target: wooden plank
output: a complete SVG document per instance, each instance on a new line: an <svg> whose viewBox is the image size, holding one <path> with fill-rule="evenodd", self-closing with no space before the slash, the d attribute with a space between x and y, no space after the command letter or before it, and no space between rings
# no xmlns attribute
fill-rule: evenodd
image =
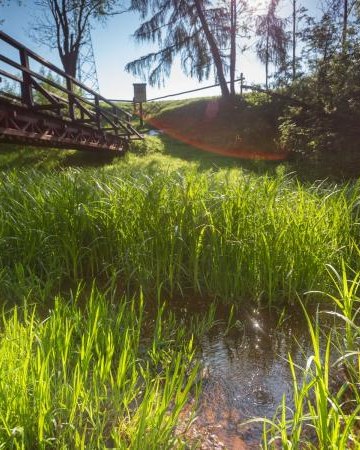
<svg viewBox="0 0 360 450"><path fill-rule="evenodd" d="M32 78L31 82L35 89L41 93L51 104L52 107L53 106L59 109L60 108L65 108L66 106L65 102L61 103L59 102L58 98L57 98L50 93L45 90L37 81ZM41 107L45 106L49 106L51 105L36 105Z"/></svg>
<svg viewBox="0 0 360 450"><path fill-rule="evenodd" d="M17 82L22 83L23 80L15 75L12 74L2 69L0 69L0 75L1 75L12 80Z"/></svg>
<svg viewBox="0 0 360 450"><path fill-rule="evenodd" d="M34 103L33 98L31 84L31 78L30 74L26 71L22 70L23 78L21 83L21 87L22 99L23 103L29 106L33 106ZM29 59L28 54L25 48L20 48L19 51L21 64L22 68L29 70Z"/></svg>

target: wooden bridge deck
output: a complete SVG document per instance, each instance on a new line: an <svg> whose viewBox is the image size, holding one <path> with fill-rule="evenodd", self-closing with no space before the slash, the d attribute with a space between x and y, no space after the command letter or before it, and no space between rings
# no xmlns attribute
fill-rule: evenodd
<svg viewBox="0 0 360 450"><path fill-rule="evenodd" d="M87 87L6 34L0 31L0 47L6 49L0 55L0 142L6 142L39 146L96 151L114 151L123 153L127 150L130 140L143 138L130 123L131 115ZM14 54L14 50L18 58L11 58L5 54Z"/></svg>

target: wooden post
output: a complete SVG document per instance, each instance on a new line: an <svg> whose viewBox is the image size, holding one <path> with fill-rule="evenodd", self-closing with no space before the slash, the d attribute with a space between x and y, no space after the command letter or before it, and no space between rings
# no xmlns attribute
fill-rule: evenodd
<svg viewBox="0 0 360 450"><path fill-rule="evenodd" d="M69 115L72 120L76 119L75 118L74 103L74 98L72 94L70 93L68 94L69 108ZM68 91L73 92L73 85L72 80L68 77L66 77L66 83L67 89Z"/></svg>
<svg viewBox="0 0 360 450"><path fill-rule="evenodd" d="M143 104L144 103L140 102L140 109L139 113L140 117L140 126L142 127L144 126L143 117Z"/></svg>
<svg viewBox="0 0 360 450"><path fill-rule="evenodd" d="M101 122L100 107L100 103L98 95L95 95L95 106L96 120L96 124L99 130L101 129Z"/></svg>
<svg viewBox="0 0 360 450"><path fill-rule="evenodd" d="M117 119L119 119L118 112L118 110L116 106L114 105L112 108L112 109L114 116L116 116Z"/></svg>
<svg viewBox="0 0 360 450"><path fill-rule="evenodd" d="M22 102L28 106L32 107L34 105L32 93L31 80L31 75L24 71L22 73L23 78L23 82L21 84L21 90ZM29 58L27 52L25 48L20 48L19 52L20 54L20 60L21 64L25 69L30 70L29 62Z"/></svg>
<svg viewBox="0 0 360 450"><path fill-rule="evenodd" d="M114 131L116 135L118 135L119 127L120 122L121 124L121 117L119 117L117 106L113 105L112 110L115 117L114 120L115 125L116 123L116 129Z"/></svg>
<svg viewBox="0 0 360 450"><path fill-rule="evenodd" d="M240 78L240 95L242 98L243 94L243 89L244 81L244 77L243 73L241 73Z"/></svg>

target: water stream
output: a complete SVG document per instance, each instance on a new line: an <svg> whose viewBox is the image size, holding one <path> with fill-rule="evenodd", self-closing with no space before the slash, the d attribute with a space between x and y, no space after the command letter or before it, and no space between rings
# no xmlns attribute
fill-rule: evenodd
<svg viewBox="0 0 360 450"><path fill-rule="evenodd" d="M219 321L201 340L201 352L203 364L203 384L197 416L194 426L199 437L207 437L207 441L202 448L246 449L259 448L262 434L262 423L245 424L247 420L254 417L264 417L273 418L277 408L285 394L287 403L291 407L292 380L288 360L289 353L295 362L304 365L304 356L311 351L306 323L302 313L298 311L285 319L280 326L278 314L271 313L267 310L249 310L238 313L235 325L227 332L225 321Z"/></svg>

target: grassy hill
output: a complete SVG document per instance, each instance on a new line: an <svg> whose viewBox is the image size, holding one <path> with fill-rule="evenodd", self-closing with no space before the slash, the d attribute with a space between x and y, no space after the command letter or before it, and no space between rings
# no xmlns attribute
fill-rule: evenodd
<svg viewBox="0 0 360 450"><path fill-rule="evenodd" d="M262 161L266 162L285 163L290 172L296 172L300 178L312 180L322 178L341 179L358 178L360 174L360 152L355 152L345 148L336 151L329 147L327 152L307 153L300 142L295 151L289 149L283 144L286 131L282 125L283 117L290 108L288 99L284 96L272 97L262 93L249 93L242 98L238 97L231 106L214 97L146 103L144 108L145 116L145 131L154 128L164 133L159 137L166 153L187 159L212 160L215 155L226 158L234 163L237 159L243 167L258 170L258 166L272 171L274 164L258 164ZM151 140L140 146L143 152L153 146L158 147L158 141Z"/></svg>
<svg viewBox="0 0 360 450"><path fill-rule="evenodd" d="M146 105L145 112L145 119L148 125L165 131L169 136L206 151L213 153L248 159L268 159L283 160L288 156L280 148L277 142L277 115L280 104L276 104L265 95L249 95L246 100L238 98L234 104L228 105L219 98L207 98L160 102L153 102Z"/></svg>
<svg viewBox="0 0 360 450"><path fill-rule="evenodd" d="M150 102L144 105L145 122L144 127L140 129L138 117L134 116L134 124L147 138L143 141L135 141L131 147L131 152L141 156L152 156L143 161L137 160L136 164L142 166L151 164L156 165L175 166L191 162L200 169L238 167L258 173L295 172L300 179L312 181L325 178L340 180L360 177L360 155L343 152L339 155L332 152L302 159L300 148L298 153L287 152L280 144L279 121L286 105L283 98L271 98L264 94L252 93L237 99L233 105L224 104L221 99L213 97L155 102ZM27 167L44 168L89 167L104 166L115 163L120 159L114 154L89 153L70 150L41 149L25 146L13 146L2 144L0 148L0 169ZM155 136L147 135L152 130L160 133ZM130 111L132 105L120 105ZM128 155L126 160L127 164L132 157Z"/></svg>

